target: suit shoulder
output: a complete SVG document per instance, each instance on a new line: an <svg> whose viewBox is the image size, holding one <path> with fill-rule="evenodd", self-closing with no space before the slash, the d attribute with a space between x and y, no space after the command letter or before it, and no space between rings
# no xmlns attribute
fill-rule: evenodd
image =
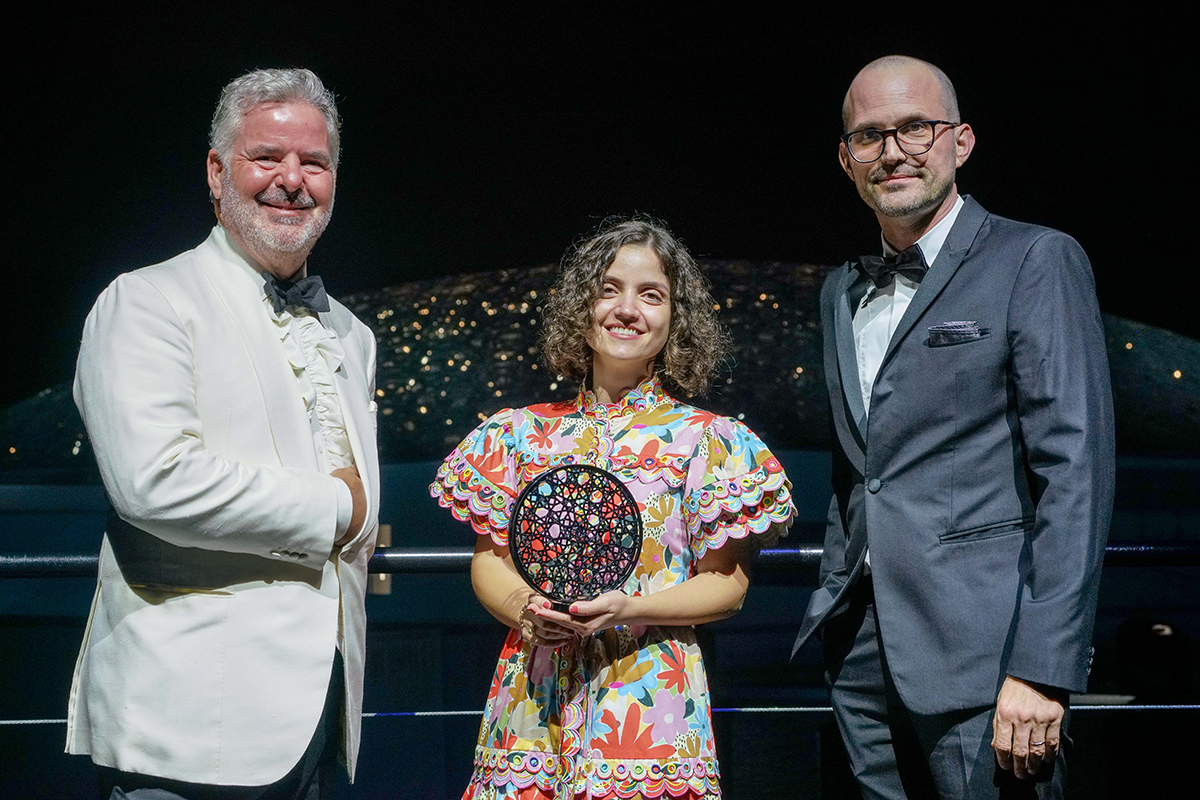
<svg viewBox="0 0 1200 800"><path fill-rule="evenodd" d="M115 289L121 287L131 287L141 284L148 284L164 294L173 293L192 284L200 275L199 263L206 257L206 246L208 242L204 243L161 262L141 267L118 275L109 285L108 289Z"/></svg>
<svg viewBox="0 0 1200 800"><path fill-rule="evenodd" d="M1036 244L1043 247L1062 247L1083 250L1075 239L1065 232L1043 225L1015 220L994 214L989 213L986 222L986 229L988 237L998 237L1016 243L1025 242L1029 248Z"/></svg>
<svg viewBox="0 0 1200 800"><path fill-rule="evenodd" d="M368 325L358 318L345 304L333 297L329 297L330 307L330 318L337 333L342 337L349 336L374 338L374 334Z"/></svg>
<svg viewBox="0 0 1200 800"><path fill-rule="evenodd" d="M828 298L833 296L836 292L843 279L848 271L853 268L852 262L847 261L830 271L823 280L820 292L820 298L822 303L826 302Z"/></svg>

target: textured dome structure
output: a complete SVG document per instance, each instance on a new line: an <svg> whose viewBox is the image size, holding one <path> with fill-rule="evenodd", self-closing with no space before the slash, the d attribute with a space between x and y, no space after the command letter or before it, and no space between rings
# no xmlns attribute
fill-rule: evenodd
<svg viewBox="0 0 1200 800"><path fill-rule="evenodd" d="M540 266L415 281L342 299L375 333L378 341L377 396L381 460L386 463L438 460L483 419L502 408L571 397L578 390L544 368L537 349L542 306L553 283L555 267ZM828 267L798 264L703 260L722 319L733 335L734 349L709 397L689 399L697 405L743 419L776 450L829 448L829 424L823 379L818 293ZM1151 326L1105 315L1118 425L1118 445L1122 453L1200 452L1200 342ZM0 413L0 482L79 482L96 480L95 464L67 384L48 389Z"/></svg>

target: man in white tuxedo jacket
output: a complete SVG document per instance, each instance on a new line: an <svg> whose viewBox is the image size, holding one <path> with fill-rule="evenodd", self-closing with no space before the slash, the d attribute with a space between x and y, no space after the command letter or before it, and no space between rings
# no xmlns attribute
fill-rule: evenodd
<svg viewBox="0 0 1200 800"><path fill-rule="evenodd" d="M86 322L73 390L113 509L102 545L97 590L70 692L67 751L88 754L100 768L104 798L316 798L325 796L340 758L352 778L359 740L365 642L364 592L376 532L379 493L374 394L374 335L306 273L307 256L328 222L334 201L340 122L332 95L309 70L258 70L226 85L214 116L206 175L219 224L201 245L168 261L121 275L101 294Z"/></svg>
<svg viewBox="0 0 1200 800"><path fill-rule="evenodd" d="M1002 218L957 192L956 173L973 151L975 134L961 118L952 84L940 69L912 58L886 57L867 65L854 80L844 102L840 163L880 223L884 256L865 256L830 273L821 294L826 376L834 430L834 486L818 590L812 595L795 648L820 629L834 712L865 799L1062 797L1069 693L1086 689L1101 563L1111 514L1114 478L1113 410L1104 334L1089 261L1077 242L1059 231Z"/></svg>

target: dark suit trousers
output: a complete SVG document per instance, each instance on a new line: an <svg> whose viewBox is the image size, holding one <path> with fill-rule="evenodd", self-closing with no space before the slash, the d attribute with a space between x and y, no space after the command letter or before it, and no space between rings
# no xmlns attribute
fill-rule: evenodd
<svg viewBox="0 0 1200 800"><path fill-rule="evenodd" d="M118 771L100 766L100 788L102 800L322 800L330 796L338 768L337 757L344 689L344 671L341 653L336 651L335 658L324 708L312 739L296 766L278 782L263 786L217 786L176 781L165 778Z"/></svg>
<svg viewBox="0 0 1200 800"><path fill-rule="evenodd" d="M826 623L823 636L827 674L834 712L852 770L866 800L978 800L1000 798L1007 800L1061 798L1065 769L1065 749L1070 745L1063 722L1063 744L1051 775L1039 781L1017 779L997 766L991 745L994 705L931 716L914 714L905 708L893 684L877 626L870 577L865 577L850 589L849 607ZM955 676L946 674L945 681L952 682Z"/></svg>

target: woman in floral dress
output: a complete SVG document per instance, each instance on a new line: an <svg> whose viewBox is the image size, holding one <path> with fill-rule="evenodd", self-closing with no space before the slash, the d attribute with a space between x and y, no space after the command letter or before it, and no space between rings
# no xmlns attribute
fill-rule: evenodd
<svg viewBox="0 0 1200 800"><path fill-rule="evenodd" d="M500 653L478 739L471 782L463 797L493 800L574 800L584 798L720 798L705 670L692 626L736 614L748 589L748 565L757 549L784 534L794 515L787 479L778 461L743 423L678 402L671 394L696 395L706 390L727 345L706 282L686 249L659 223L635 218L609 223L568 255L546 310L541 349L552 371L583 384L575 400L500 411L478 427L445 459L430 490L435 498L478 533L471 574L475 594L490 613L511 629ZM507 547L509 514L520 489L551 467L572 463L598 466L620 477L638 503L645 534L639 562L625 586L559 612L518 577Z"/></svg>

